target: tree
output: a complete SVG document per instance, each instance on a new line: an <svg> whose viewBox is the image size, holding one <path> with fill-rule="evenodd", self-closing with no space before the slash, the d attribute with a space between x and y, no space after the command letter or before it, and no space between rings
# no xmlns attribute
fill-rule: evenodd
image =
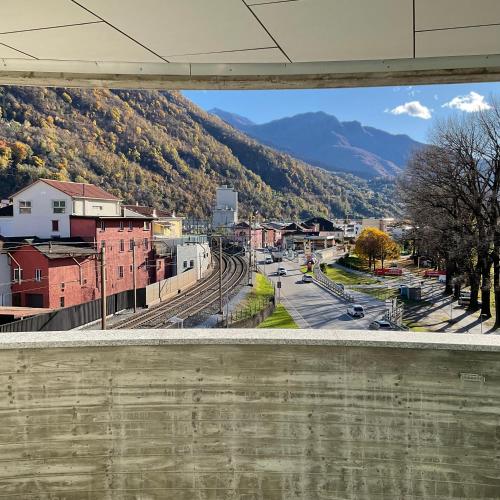
<svg viewBox="0 0 500 500"><path fill-rule="evenodd" d="M373 267L375 270L375 264L377 259L381 259L382 268L386 259L391 258L397 258L399 255L399 247L387 233L375 228L366 228L361 233L356 241L355 250L356 254L362 258L368 260L368 264L369 268Z"/></svg>

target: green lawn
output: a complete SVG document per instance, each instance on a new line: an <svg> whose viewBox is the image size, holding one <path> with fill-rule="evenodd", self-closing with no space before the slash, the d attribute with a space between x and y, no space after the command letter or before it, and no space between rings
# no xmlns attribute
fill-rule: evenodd
<svg viewBox="0 0 500 500"><path fill-rule="evenodd" d="M300 270L302 273L311 275L314 273L311 271L307 271L307 266L305 265L300 267Z"/></svg>
<svg viewBox="0 0 500 500"><path fill-rule="evenodd" d="M340 269L335 267L331 267L327 266L325 270L325 274L333 281L347 285L375 284L379 282L373 278L369 278L352 273L346 270Z"/></svg>
<svg viewBox="0 0 500 500"><path fill-rule="evenodd" d="M282 328L295 329L299 328L284 306L279 303L274 312L265 320L257 327L260 328Z"/></svg>
<svg viewBox="0 0 500 500"><path fill-rule="evenodd" d="M245 300L241 303L241 307L238 309L245 309L260 310L262 304L266 302L266 300L272 297L274 293L273 285L269 279L260 273L256 273L255 282L251 292L250 292Z"/></svg>
<svg viewBox="0 0 500 500"><path fill-rule="evenodd" d="M356 291L366 294L383 301L395 297L400 297L395 289L379 288L374 288L372 289L359 289Z"/></svg>

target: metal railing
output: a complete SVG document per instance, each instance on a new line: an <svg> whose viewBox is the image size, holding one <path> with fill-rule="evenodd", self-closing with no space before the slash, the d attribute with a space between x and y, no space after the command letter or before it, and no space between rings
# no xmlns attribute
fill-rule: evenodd
<svg viewBox="0 0 500 500"><path fill-rule="evenodd" d="M355 302L354 296L348 292L346 292L343 285L335 282L329 278L323 272L320 267L321 261L321 256L315 252L314 256L316 261L313 267L314 278L321 284L326 288L347 302Z"/></svg>

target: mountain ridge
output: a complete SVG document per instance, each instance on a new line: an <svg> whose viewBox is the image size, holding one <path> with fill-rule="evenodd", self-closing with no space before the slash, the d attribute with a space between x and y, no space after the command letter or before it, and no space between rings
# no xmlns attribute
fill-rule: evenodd
<svg viewBox="0 0 500 500"><path fill-rule="evenodd" d="M168 210L190 217L210 217L217 185L229 184L239 191L242 217L252 211L258 211L262 217L287 219L332 214L340 217L347 212L361 216L393 215L398 209L391 200L391 186L332 174L263 145L196 106L178 92L139 90L77 89L0 86L0 197L4 198L39 177L94 183L130 204L135 202Z"/></svg>
<svg viewBox="0 0 500 500"><path fill-rule="evenodd" d="M215 108L211 112L229 124L261 142L309 163L334 172L347 172L364 178L385 177L395 177L404 170L408 158L412 150L424 146L405 134L394 134L369 126L365 126L359 121L340 121L335 116L321 111L301 113L289 117L281 118L262 124L255 124L243 116Z"/></svg>

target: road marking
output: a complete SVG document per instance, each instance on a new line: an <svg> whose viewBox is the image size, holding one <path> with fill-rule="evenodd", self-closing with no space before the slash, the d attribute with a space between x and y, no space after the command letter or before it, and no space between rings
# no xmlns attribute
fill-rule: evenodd
<svg viewBox="0 0 500 500"><path fill-rule="evenodd" d="M287 298L282 296L281 298L281 302L285 303L285 307L297 324L302 328L312 328L309 324Z"/></svg>

